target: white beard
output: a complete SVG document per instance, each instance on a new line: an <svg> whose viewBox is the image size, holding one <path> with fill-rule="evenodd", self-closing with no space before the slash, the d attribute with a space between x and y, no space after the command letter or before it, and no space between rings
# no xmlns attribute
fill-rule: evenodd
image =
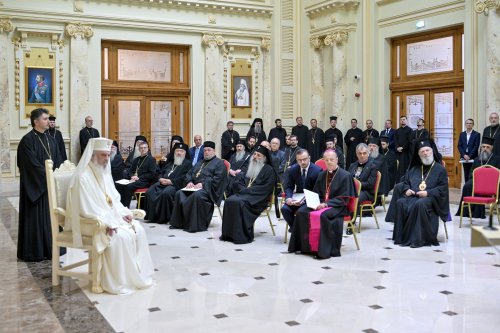
<svg viewBox="0 0 500 333"><path fill-rule="evenodd" d="M107 164L103 166L104 165L100 165L93 160L90 161L89 166L93 169L98 181L102 181L104 180L104 176Z"/></svg>
<svg viewBox="0 0 500 333"><path fill-rule="evenodd" d="M483 162L487 162L491 155L491 153L484 151L483 150L480 154L480 160Z"/></svg>
<svg viewBox="0 0 500 333"><path fill-rule="evenodd" d="M113 161L117 154L117 151L111 151L110 156L110 161Z"/></svg>
<svg viewBox="0 0 500 333"><path fill-rule="evenodd" d="M379 150L377 148L377 150L370 152L370 157L372 157L374 159L378 158L379 154Z"/></svg>
<svg viewBox="0 0 500 333"><path fill-rule="evenodd" d="M185 158L184 156L174 156L174 165L178 166L182 164Z"/></svg>
<svg viewBox="0 0 500 333"><path fill-rule="evenodd" d="M422 158L421 156L421 161L423 165L428 166L430 166L434 161L434 157L432 154L431 156L426 158L424 157Z"/></svg>
<svg viewBox="0 0 500 333"><path fill-rule="evenodd" d="M139 150L139 148L137 145L134 151L133 157L134 159L140 156L141 154Z"/></svg>
<svg viewBox="0 0 500 333"><path fill-rule="evenodd" d="M235 156L235 160L238 162L243 159L243 158L245 154L245 152L243 151L240 151L236 152Z"/></svg>
<svg viewBox="0 0 500 333"><path fill-rule="evenodd" d="M246 173L246 178L253 179L255 179L257 177L264 166L266 162L265 159L261 160L254 160L252 159L249 164L248 169Z"/></svg>
<svg viewBox="0 0 500 333"><path fill-rule="evenodd" d="M254 128L254 132L257 134L259 134L261 131L261 127L259 126L255 126Z"/></svg>

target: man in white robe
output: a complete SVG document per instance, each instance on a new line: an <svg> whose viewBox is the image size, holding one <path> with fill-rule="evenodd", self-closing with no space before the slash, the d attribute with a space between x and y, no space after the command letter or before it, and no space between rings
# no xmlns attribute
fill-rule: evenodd
<svg viewBox="0 0 500 333"><path fill-rule="evenodd" d="M95 138L90 140L69 187L67 201L67 211L71 213L66 218L66 227L73 230L74 240L77 244L81 242L80 217L97 219L106 226L106 232L101 234L97 242L97 251L103 254L103 264L101 272L102 289L113 294L122 294L150 287L153 283L154 272L145 231L139 222L133 219L132 212L121 204L120 195L115 188L112 177L109 159L112 141L104 138Z"/></svg>

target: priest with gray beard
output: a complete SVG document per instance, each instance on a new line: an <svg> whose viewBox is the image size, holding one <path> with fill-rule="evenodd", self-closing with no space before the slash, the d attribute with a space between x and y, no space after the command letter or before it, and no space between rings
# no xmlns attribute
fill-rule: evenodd
<svg viewBox="0 0 500 333"><path fill-rule="evenodd" d="M401 246L420 247L424 246L439 245L437 238L440 217L446 223L449 213L449 200L448 179L446 170L440 163L436 162L436 151L433 150L431 143L427 140L417 141L414 150L414 155L402 186L402 196L395 202L390 205L396 204L395 219L393 234L394 243Z"/></svg>
<svg viewBox="0 0 500 333"><path fill-rule="evenodd" d="M111 152L110 156L111 170L113 179L115 182L119 180L123 179L124 174L125 166L122 156L119 150L119 146L117 142L113 140L113 143L111 147Z"/></svg>
<svg viewBox="0 0 500 333"><path fill-rule="evenodd" d="M235 145L236 151L232 156L229 161L230 165L230 169L228 173L228 181L226 191L226 195L229 196L233 194L232 189L233 183L237 176L241 173L245 173L247 169L250 157L250 153L245 150L245 140L238 140Z"/></svg>
<svg viewBox="0 0 500 333"><path fill-rule="evenodd" d="M260 146L255 149L253 154L249 163L248 169L244 176L240 175L233 185L233 191L235 194L225 200L222 227L222 234L219 240L226 241L230 241L236 244L242 244L251 243L254 239L254 223L267 206L276 184L277 177L267 148Z"/></svg>
<svg viewBox="0 0 500 333"><path fill-rule="evenodd" d="M380 143L380 139L376 137L372 137L367 139L367 144L370 152L369 154L373 164L375 165L377 170L381 172L381 178L378 190L379 195L383 195L387 196L390 190L389 179L388 167L386 162L385 155L381 153Z"/></svg>

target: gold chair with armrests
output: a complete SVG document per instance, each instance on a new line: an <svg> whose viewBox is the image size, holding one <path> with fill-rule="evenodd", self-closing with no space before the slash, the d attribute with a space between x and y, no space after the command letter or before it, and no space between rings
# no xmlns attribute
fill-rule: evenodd
<svg viewBox="0 0 500 333"><path fill-rule="evenodd" d="M67 276L76 278L89 280L91 287L91 291L95 293L103 293L101 282L102 254L98 253L96 246L97 238L100 233L106 233L106 225L97 219L80 218L80 224L82 239L82 246L75 245L72 231L64 230L64 226L66 214L66 197L69 185L76 169L75 165L69 161L65 161L59 168L53 171L53 161L46 159L45 164L52 234L52 285L55 286L59 285L59 276ZM60 247L71 248L75 248L88 251L88 258L84 260L77 262L60 266ZM135 218L144 218L145 212L141 210L131 210ZM88 268L87 272L76 272L74 269L88 264ZM59 231L61 226L64 231Z"/></svg>

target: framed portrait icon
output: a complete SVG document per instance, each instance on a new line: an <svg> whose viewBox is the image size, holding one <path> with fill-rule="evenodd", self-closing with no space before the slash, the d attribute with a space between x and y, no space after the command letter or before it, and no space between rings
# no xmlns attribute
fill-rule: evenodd
<svg viewBox="0 0 500 333"><path fill-rule="evenodd" d="M25 105L54 105L54 92L55 88L54 83L54 67L38 67L26 66L25 75Z"/></svg>
<svg viewBox="0 0 500 333"><path fill-rule="evenodd" d="M252 76L241 76L233 75L232 78L232 106L235 107L247 108L252 106L251 99L252 93L251 89L252 89Z"/></svg>

